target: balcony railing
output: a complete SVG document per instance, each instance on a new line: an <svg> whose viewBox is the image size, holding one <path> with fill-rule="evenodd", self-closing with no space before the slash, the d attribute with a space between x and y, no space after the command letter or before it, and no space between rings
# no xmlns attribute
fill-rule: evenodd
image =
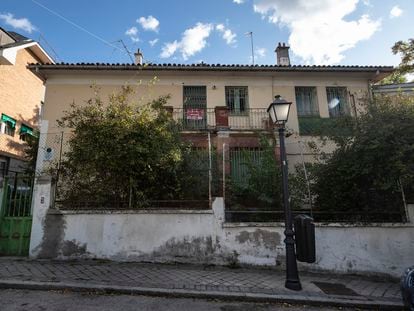
<svg viewBox="0 0 414 311"><path fill-rule="evenodd" d="M214 108L173 108L172 113L173 119L181 125L182 130L203 130L215 128L216 125L215 110Z"/></svg>
<svg viewBox="0 0 414 311"><path fill-rule="evenodd" d="M266 109L262 108L251 108L253 109L248 109L243 113L235 113L229 112L228 120L230 129L241 130L264 130L269 129L269 116Z"/></svg>
<svg viewBox="0 0 414 311"><path fill-rule="evenodd" d="M233 113L227 110L226 107L206 108L176 108L168 107L168 108L172 114L174 120L178 122L182 127L183 130L201 130L221 128L226 128L230 130L265 130L269 129L269 117L265 108L257 108L247 109L241 113Z"/></svg>

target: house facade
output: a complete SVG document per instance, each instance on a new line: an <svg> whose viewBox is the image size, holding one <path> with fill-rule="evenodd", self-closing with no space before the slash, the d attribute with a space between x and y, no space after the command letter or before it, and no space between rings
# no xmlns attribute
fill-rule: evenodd
<svg viewBox="0 0 414 311"><path fill-rule="evenodd" d="M284 99L293 103L287 127L291 135L287 139L287 151L291 166L303 160L310 161L313 157L313 151L307 147L307 142L315 139L315 129L322 123L343 115L353 115L357 113L357 109L370 93L370 84L383 78L393 71L393 67L371 66L300 66L290 65L287 46L279 44L276 50L277 64L260 66L209 64L202 63L190 65L172 64L142 64L142 55L138 52L135 64L33 64L28 67L45 81L46 89L43 116L45 133L55 133L62 130L57 127L56 120L61 118L63 111L68 110L72 103L83 103L94 95L91 85L97 85L103 98L127 84L135 89L135 100L138 104L147 102L160 96L170 95L167 108L175 119L181 123L183 136L194 143L196 147L206 147L208 143L206 133L210 133L210 141L219 153L238 149L252 149L259 148L259 133L271 133L267 108L276 95L281 95ZM41 149L49 148L47 142Z"/></svg>
<svg viewBox="0 0 414 311"><path fill-rule="evenodd" d="M24 170L24 148L27 135L33 135L38 125L41 107L44 96L45 87L42 79L37 76L26 67L30 63L53 63L53 59L46 53L38 43L14 32L9 32L0 28L0 111L1 115L0 138L0 175L3 176L20 172Z"/></svg>

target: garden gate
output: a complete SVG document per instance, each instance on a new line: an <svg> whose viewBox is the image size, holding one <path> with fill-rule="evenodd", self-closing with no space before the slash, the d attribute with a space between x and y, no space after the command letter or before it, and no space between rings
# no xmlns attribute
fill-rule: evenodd
<svg viewBox="0 0 414 311"><path fill-rule="evenodd" d="M32 212L31 205L34 179L31 177L17 175L13 177L5 177L3 183L3 187L0 192L2 194L0 208L0 256L27 256L29 251L30 236L32 221Z"/></svg>

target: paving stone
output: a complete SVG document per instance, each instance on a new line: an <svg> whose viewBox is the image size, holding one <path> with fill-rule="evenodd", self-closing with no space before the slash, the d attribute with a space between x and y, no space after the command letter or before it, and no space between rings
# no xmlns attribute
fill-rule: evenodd
<svg viewBox="0 0 414 311"><path fill-rule="evenodd" d="M63 282L89 284L100 284L118 286L129 286L168 289L184 289L200 291L237 292L241 293L289 295L293 292L284 288L285 276L285 271L250 269L231 269L220 267L207 267L184 265L173 265L130 263L102 262L87 261L71 262L24 260L16 260L5 258L0 258L0 280L18 280L44 282ZM303 290L300 294L308 296L330 297L311 282L320 282L341 284L361 295L361 298L374 299L378 298L400 300L399 283L387 281L381 282L375 281L365 277L361 277L342 275L301 273L301 279Z"/></svg>

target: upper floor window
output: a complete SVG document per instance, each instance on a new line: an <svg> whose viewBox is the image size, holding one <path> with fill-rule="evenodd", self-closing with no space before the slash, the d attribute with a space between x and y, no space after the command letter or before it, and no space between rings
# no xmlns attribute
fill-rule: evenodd
<svg viewBox="0 0 414 311"><path fill-rule="evenodd" d="M12 136L14 136L16 124L16 120L10 117L5 114L2 114L1 117L1 133L6 134Z"/></svg>
<svg viewBox="0 0 414 311"><path fill-rule="evenodd" d="M22 123L20 130L20 140L26 141L28 135L32 136L34 135L33 130L32 128L23 124Z"/></svg>
<svg viewBox="0 0 414 311"><path fill-rule="evenodd" d="M183 99L185 108L189 107L194 108L206 108L207 102L207 97L206 86L184 86L183 91Z"/></svg>
<svg viewBox="0 0 414 311"><path fill-rule="evenodd" d="M206 86L183 86L183 112L184 124L185 128L190 130L203 129L207 126L207 97Z"/></svg>
<svg viewBox="0 0 414 311"><path fill-rule="evenodd" d="M347 91L347 87L327 87L326 89L329 113L330 117L335 117L345 115L349 115L350 112L349 109Z"/></svg>
<svg viewBox="0 0 414 311"><path fill-rule="evenodd" d="M317 96L316 87L295 87L295 93L297 109L298 116L319 116L319 109L317 100Z"/></svg>
<svg viewBox="0 0 414 311"><path fill-rule="evenodd" d="M246 86L226 86L225 89L226 102L226 106L228 107L230 114L247 114L248 112L248 87Z"/></svg>

